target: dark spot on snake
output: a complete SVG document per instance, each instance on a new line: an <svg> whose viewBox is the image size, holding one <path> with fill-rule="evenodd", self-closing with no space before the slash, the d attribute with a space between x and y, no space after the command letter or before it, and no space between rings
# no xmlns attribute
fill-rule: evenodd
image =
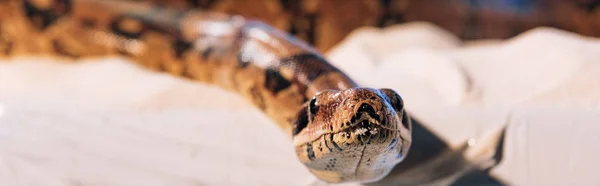
<svg viewBox="0 0 600 186"><path fill-rule="evenodd" d="M142 22L138 19L134 17L130 16L119 16L112 22L110 26L112 31L114 34L122 36L129 39L138 39L142 36L145 31L145 27ZM135 28L132 30L127 28L123 28L123 24L127 24L126 21L135 21L129 23L134 24L139 24L137 25L133 25L133 27L139 26L139 28Z"/></svg>
<svg viewBox="0 0 600 186"><path fill-rule="evenodd" d="M192 5L194 7L201 9L207 9L211 7L211 5L215 3L215 0L188 0L188 3Z"/></svg>
<svg viewBox="0 0 600 186"><path fill-rule="evenodd" d="M329 146L327 142L327 140L325 140L325 145L331 153L332 151L333 153L333 149L330 147ZM334 135L328 134L326 135L332 136Z"/></svg>
<svg viewBox="0 0 600 186"><path fill-rule="evenodd" d="M309 159L310 161L311 159L311 161L315 159L315 155L313 150L312 145L311 143L308 143L306 147L307 147L307 155Z"/></svg>
<svg viewBox="0 0 600 186"><path fill-rule="evenodd" d="M372 118L378 120L380 120L379 116L376 114L374 108L370 105L366 103L362 103L364 104L361 104L357 112L358 113L366 113Z"/></svg>
<svg viewBox="0 0 600 186"><path fill-rule="evenodd" d="M180 39L176 39L172 44L175 53L175 57L179 58L180 60L182 57L184 52L188 50L192 47L192 44L188 42L184 41ZM206 58L203 52L202 57L203 59L207 59Z"/></svg>
<svg viewBox="0 0 600 186"><path fill-rule="evenodd" d="M209 56L210 56L210 54L214 52L214 49L211 47L206 48L202 53L202 56L204 60L208 60Z"/></svg>
<svg viewBox="0 0 600 186"><path fill-rule="evenodd" d="M78 58L79 56L79 55L71 53L72 52L67 51L61 43L57 40L53 40L52 43L53 48L55 52L64 56L66 56L72 58Z"/></svg>
<svg viewBox="0 0 600 186"><path fill-rule="evenodd" d="M392 138L392 140L388 146L388 150L389 150L393 149L396 145L398 141L395 137L393 140Z"/></svg>
<svg viewBox="0 0 600 186"><path fill-rule="evenodd" d="M92 28L96 27L97 23L97 21L93 19L89 18L86 18L82 19L80 24L81 24L82 27L87 28Z"/></svg>
<svg viewBox="0 0 600 186"><path fill-rule="evenodd" d="M339 147L339 145L335 142L333 138L334 136L335 135L330 135L330 141L338 151L343 151L343 149Z"/></svg>
<svg viewBox="0 0 600 186"><path fill-rule="evenodd" d="M357 113L351 118L350 123L351 124L355 123L359 118L360 120L361 115L362 117L362 112L359 112ZM350 126L349 124L348 126Z"/></svg>
<svg viewBox="0 0 600 186"><path fill-rule="evenodd" d="M387 138L388 130L384 130L382 131L380 136L384 139L386 139Z"/></svg>
<svg viewBox="0 0 600 186"><path fill-rule="evenodd" d="M403 110L402 113L402 118L401 122L403 126L409 130L411 130L411 122L409 117L406 112L406 111Z"/></svg>
<svg viewBox="0 0 600 186"><path fill-rule="evenodd" d="M357 139L360 143L360 145L364 145L363 138L362 140L362 135L357 135Z"/></svg>
<svg viewBox="0 0 600 186"><path fill-rule="evenodd" d="M292 135L296 135L303 129L307 126L309 121L308 120L307 109L301 109L296 118L297 118L296 122L294 122L292 131Z"/></svg>
<svg viewBox="0 0 600 186"><path fill-rule="evenodd" d="M397 154L396 159L399 159L403 157L404 156L404 152L403 148L400 148L400 152Z"/></svg>
<svg viewBox="0 0 600 186"><path fill-rule="evenodd" d="M333 131L333 125L330 125L329 130L332 131Z"/></svg>
<svg viewBox="0 0 600 186"><path fill-rule="evenodd" d="M70 12L71 8L71 0L61 0L53 1L52 7L40 7L34 3L30 2L29 0L25 0L23 3L23 7L26 15L38 29L44 30L62 16Z"/></svg>
<svg viewBox="0 0 600 186"><path fill-rule="evenodd" d="M291 82L284 78L277 70L271 69L267 69L265 73L266 73L265 78L265 86L271 93L275 95L279 93L281 91L291 86Z"/></svg>
<svg viewBox="0 0 600 186"><path fill-rule="evenodd" d="M291 0L280 0L285 9L289 12L291 12L291 15L289 19L289 27L287 31L291 34L306 41L312 45L316 44L315 43L315 31L317 22L318 14L315 12L310 10L306 10L306 8L302 8L303 1Z"/></svg>

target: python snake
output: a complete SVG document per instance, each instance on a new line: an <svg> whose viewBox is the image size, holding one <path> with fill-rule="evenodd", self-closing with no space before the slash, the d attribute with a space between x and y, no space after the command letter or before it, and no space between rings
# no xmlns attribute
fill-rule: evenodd
<svg viewBox="0 0 600 186"><path fill-rule="evenodd" d="M149 70L168 73L174 76L216 85L244 96L273 120L285 132L291 136L298 159L319 179L329 182L374 182L386 176L392 168L406 157L411 143L411 123L400 96L394 90L360 87L346 75L328 62L319 52L304 42L261 22L240 17L188 9L168 8L145 2L130 2L99 0L0 0L0 57L34 56L73 59L113 56L124 57Z"/></svg>

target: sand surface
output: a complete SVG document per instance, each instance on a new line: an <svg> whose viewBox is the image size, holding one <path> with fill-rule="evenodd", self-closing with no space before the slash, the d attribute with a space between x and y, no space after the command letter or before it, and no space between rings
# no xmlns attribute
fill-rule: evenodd
<svg viewBox="0 0 600 186"><path fill-rule="evenodd" d="M77 63L61 63L50 59L22 58L0 62L0 179L1 185L270 185L298 185L319 184L296 158L290 140L266 117L240 97L212 86L192 82L140 69L119 58L81 60ZM600 40L580 36L555 29L539 28L505 41L483 41L464 43L437 27L424 23L410 23L385 29L361 28L326 54L333 63L365 86L393 88L403 96L405 104L428 136L413 136L418 148L438 148L432 144L436 141L447 150L459 152L466 143L470 148L458 155L475 170L486 168L485 162L494 155L501 155L499 162L486 174L452 174L441 182L428 179L441 171L434 161L444 161L435 158L423 161L412 167L404 163L380 184L421 183L500 183L512 185L599 185L600 179L595 173L600 164L595 155L600 153L600 124ZM495 136L504 128L502 144ZM460 166L445 166L460 173ZM429 151L416 149L415 154Z"/></svg>

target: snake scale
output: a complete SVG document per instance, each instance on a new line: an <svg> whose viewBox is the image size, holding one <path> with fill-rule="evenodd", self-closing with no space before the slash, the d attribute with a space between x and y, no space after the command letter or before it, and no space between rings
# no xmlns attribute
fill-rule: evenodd
<svg viewBox="0 0 600 186"><path fill-rule="evenodd" d="M105 0L0 0L0 57L36 56L69 59L114 56L124 57L149 70L168 73L174 76L216 85L224 89L236 92L245 97L272 119L282 130L291 136L298 159L319 179L332 183L347 182L374 182L386 176L392 168L406 157L411 143L411 124L401 98L394 90L360 87L346 75L328 62L318 51L299 39L259 21L247 19L243 17L189 9L170 8L143 1L128 2Z"/></svg>

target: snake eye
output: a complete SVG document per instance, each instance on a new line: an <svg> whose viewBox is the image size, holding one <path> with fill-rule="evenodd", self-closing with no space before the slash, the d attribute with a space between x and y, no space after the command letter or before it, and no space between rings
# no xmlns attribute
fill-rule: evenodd
<svg viewBox="0 0 600 186"><path fill-rule="evenodd" d="M389 99L392 107L398 111L403 111L404 107L404 103L403 100L400 95L393 90L389 89L381 89L381 90Z"/></svg>
<svg viewBox="0 0 600 186"><path fill-rule="evenodd" d="M412 125L410 119L410 118L404 109L404 104L403 100L400 95L393 90L391 89L379 89L388 97L392 107L399 113L402 118L402 122L401 120L403 126L410 130Z"/></svg>
<svg viewBox="0 0 600 186"><path fill-rule="evenodd" d="M314 97L310 100L309 104L308 109L310 113L310 120L312 121L314 117L314 116L318 111L319 107L316 105L316 101L317 99L318 98Z"/></svg>
<svg viewBox="0 0 600 186"><path fill-rule="evenodd" d="M310 103L308 105L308 110L310 111L310 115L311 115L315 116L313 115L317 114L317 111L319 111L319 106L317 106L317 97L313 97L310 101Z"/></svg>

